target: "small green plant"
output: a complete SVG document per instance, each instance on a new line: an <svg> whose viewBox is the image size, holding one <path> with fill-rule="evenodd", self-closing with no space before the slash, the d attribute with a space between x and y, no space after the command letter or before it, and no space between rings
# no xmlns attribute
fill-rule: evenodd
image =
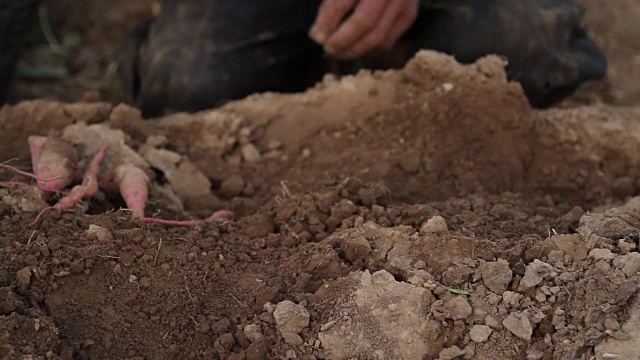
<svg viewBox="0 0 640 360"><path fill-rule="evenodd" d="M452 293L463 295L471 295L471 292L465 290L457 289L449 287L446 287L446 290Z"/></svg>
<svg viewBox="0 0 640 360"><path fill-rule="evenodd" d="M69 76L68 62L75 50L81 45L82 41L80 34L76 32L67 32L60 42L56 36L50 24L48 9L46 5L41 5L38 10L39 37L44 38L44 42L36 43L30 48L28 59L21 59L17 65L17 77L30 80L55 80L64 78Z"/></svg>

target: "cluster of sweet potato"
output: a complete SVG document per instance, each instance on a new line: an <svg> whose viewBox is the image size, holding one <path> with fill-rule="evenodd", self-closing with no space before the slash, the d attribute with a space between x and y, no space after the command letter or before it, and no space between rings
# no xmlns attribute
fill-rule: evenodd
<svg viewBox="0 0 640 360"><path fill-rule="evenodd" d="M116 192L121 195L133 217L144 222L151 222L174 226L194 226L202 221L181 221L167 220L145 216L145 209L149 194L150 178L144 170L132 163L122 163L111 169L107 169L101 173L100 168L110 145L102 145L92 157L84 169L79 168L78 155L75 147L64 140L52 137L32 136L28 139L33 170L33 174L24 172L4 163L0 167L9 168L21 174L29 176L36 180L37 187L47 194L52 201L56 197L55 204L42 210L34 220L33 225L48 211L55 210L63 212L74 211L80 203L91 199L101 190L112 193ZM232 218L233 214L227 211L217 211L204 221ZM29 186L29 184L14 182L0 182L0 186ZM69 191L65 190L76 183Z"/></svg>

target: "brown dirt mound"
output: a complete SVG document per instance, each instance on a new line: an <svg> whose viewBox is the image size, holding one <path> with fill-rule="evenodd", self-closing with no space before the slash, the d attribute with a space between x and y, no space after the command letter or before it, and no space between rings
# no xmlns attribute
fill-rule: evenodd
<svg viewBox="0 0 640 360"><path fill-rule="evenodd" d="M113 134L155 172L155 184L176 193L176 204L188 205L179 189L192 178L194 168L206 175L214 195L239 216L237 220L180 228L136 223L123 211L105 213L101 210L120 206L119 200L108 197L91 202L91 216L50 213L38 227L28 226L44 203L37 189L0 189L0 318L0 349L7 349L7 358L127 358L322 359L484 359L488 358L531 359L601 358L633 351L640 261L638 246L640 223L638 158L640 142L637 109L598 107L537 112L530 109L518 84L506 82L501 60L491 56L466 67L445 56L423 51L403 70L360 75L337 81L329 78L307 93L291 95L261 94L213 111L143 121L133 108L103 104L64 104L41 101L23 103L0 110L0 132L19 140L37 132L60 136L85 149ZM148 211L169 217L201 216L196 207L189 215L165 202L150 203ZM25 161L26 143L5 142L7 158L18 155ZM175 163L169 169L147 154L162 150ZM195 165L181 174L183 162Z"/></svg>

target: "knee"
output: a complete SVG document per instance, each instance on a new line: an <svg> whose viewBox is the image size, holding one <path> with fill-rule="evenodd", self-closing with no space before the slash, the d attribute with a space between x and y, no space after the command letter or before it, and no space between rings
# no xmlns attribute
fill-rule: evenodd
<svg viewBox="0 0 640 360"><path fill-rule="evenodd" d="M531 56L521 60L511 66L514 72L522 75L517 79L521 84L532 106L537 107L548 107L572 94L576 88L586 81L602 79L606 75L607 69L607 60L603 52L598 48L596 44L581 31L577 31L570 39L568 46L542 51L536 56Z"/></svg>
<svg viewBox="0 0 640 360"><path fill-rule="evenodd" d="M579 26L582 16L582 9L575 0L554 3L548 6L536 0L504 2L493 2L481 0L465 2L466 5L445 4L446 10L430 11L418 25L418 39L422 46L449 53L455 56L459 61L468 63L488 54L497 54L506 57L509 64L507 70L510 79L521 83L530 102L535 107L546 107L568 96L583 82L603 78L607 69L607 61L603 53Z"/></svg>

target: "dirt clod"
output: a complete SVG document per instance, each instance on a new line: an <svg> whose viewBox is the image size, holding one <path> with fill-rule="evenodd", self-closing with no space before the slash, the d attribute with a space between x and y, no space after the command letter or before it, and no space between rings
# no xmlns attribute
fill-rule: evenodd
<svg viewBox="0 0 640 360"><path fill-rule="evenodd" d="M423 288L396 281L391 274L385 271L372 273L364 272L353 273L343 280L329 285L318 292L318 300L340 294L331 293L333 288L347 288L346 297L330 311L334 314L330 319L336 322L330 326L325 325L325 330L318 335L327 357L338 360L358 356L367 358L374 356L395 357L407 359L418 359L435 356L440 350L431 340L437 336L437 323L429 319L423 309L428 308L433 301L431 293ZM390 347L389 343L400 345Z"/></svg>
<svg viewBox="0 0 640 360"><path fill-rule="evenodd" d="M424 235L428 234L432 234L443 235L448 233L448 228L445 219L440 216L435 216L427 221L426 223L422 225L420 229L420 233Z"/></svg>
<svg viewBox="0 0 640 360"><path fill-rule="evenodd" d="M107 229L103 227L92 224L91 224L86 232L89 236L93 236L94 237L100 242L106 243L112 241L113 239L113 234Z"/></svg>
<svg viewBox="0 0 640 360"><path fill-rule="evenodd" d="M365 238L359 237L357 238L348 238L344 240L340 246L345 255L346 260L352 263L358 260L365 261L371 251L371 246Z"/></svg>
<svg viewBox="0 0 640 360"><path fill-rule="evenodd" d="M242 156L245 161L250 163L252 162L256 162L260 160L261 156L260 152L258 150L253 144L249 143L250 144L245 144L241 149Z"/></svg>
<svg viewBox="0 0 640 360"><path fill-rule="evenodd" d="M507 330L521 339L529 341L531 338L533 331L533 329L527 312L515 312L508 315L502 323Z"/></svg>
<svg viewBox="0 0 640 360"><path fill-rule="evenodd" d="M554 268L550 265L539 260L535 259L533 262L526 267L524 275L520 282L520 289L525 290L530 289L540 284L545 278L554 274Z"/></svg>
<svg viewBox="0 0 640 360"><path fill-rule="evenodd" d="M280 332L285 340L285 342L291 345L301 345L303 341L299 334L301 331L309 325L310 313L302 306L287 300L282 302L278 303L273 313L277 328Z"/></svg>
<svg viewBox="0 0 640 360"><path fill-rule="evenodd" d="M263 338L263 336L261 330L260 325L256 324L248 324L243 329L246 336L249 341L253 343L254 342L259 340Z"/></svg>
<svg viewBox="0 0 640 360"><path fill-rule="evenodd" d="M439 355L438 359L443 360L451 360L456 359L464 355L465 351L454 345L455 346L452 346L442 350L439 354Z"/></svg>
<svg viewBox="0 0 640 360"><path fill-rule="evenodd" d="M469 335L472 341L479 343L486 342L493 331L490 326L484 325L474 325L469 332Z"/></svg>
<svg viewBox="0 0 640 360"><path fill-rule="evenodd" d="M455 320L465 320L472 314L472 309L467 300L462 296L456 296L445 302L443 308L445 317Z"/></svg>
<svg viewBox="0 0 640 360"><path fill-rule="evenodd" d="M601 261L599 260L609 261L613 259L614 255L609 249L593 249L589 254L589 258L591 258L595 261Z"/></svg>
<svg viewBox="0 0 640 360"><path fill-rule="evenodd" d="M18 284L19 285L23 288L27 288L31 285L32 272L31 268L27 267L20 270L16 273L16 280Z"/></svg>
<svg viewBox="0 0 640 360"><path fill-rule="evenodd" d="M485 286L495 293L500 294L506 291L512 279L513 275L509 264L506 260L500 259L495 262L481 262L480 269Z"/></svg>
<svg viewBox="0 0 640 360"><path fill-rule="evenodd" d="M625 275L629 277L633 277L640 269L640 253L634 252L616 258L613 265L622 270Z"/></svg>
<svg viewBox="0 0 640 360"><path fill-rule="evenodd" d="M0 315L9 315L13 312L21 313L25 309L25 305L9 287L2 287L0 290Z"/></svg>
<svg viewBox="0 0 640 360"><path fill-rule="evenodd" d="M241 175L235 175L227 178L221 183L220 188L220 196L228 199L233 198L240 195L245 187L245 182Z"/></svg>

